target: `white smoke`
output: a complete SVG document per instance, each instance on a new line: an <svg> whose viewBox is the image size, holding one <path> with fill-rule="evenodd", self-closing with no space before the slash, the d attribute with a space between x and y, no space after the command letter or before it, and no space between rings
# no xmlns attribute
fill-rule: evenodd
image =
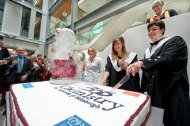
<svg viewBox="0 0 190 126"><path fill-rule="evenodd" d="M51 58L53 59L69 59L69 54L74 55L74 51L76 39L75 34L73 31L67 28L57 28L55 34L55 36L56 42L54 43L55 47L55 52L54 57Z"/></svg>
<svg viewBox="0 0 190 126"><path fill-rule="evenodd" d="M76 39L75 33L70 29L66 28L57 28L55 33L55 37L56 41L54 42L55 52L52 58L51 57L52 61L59 59L60 60L69 60L69 55L73 57L74 61L75 66L76 64L76 69L77 73L75 77L75 78L80 79L81 79L82 62L79 59L78 55L75 53L77 53L75 49ZM60 70L56 71L56 72L60 72L58 71Z"/></svg>

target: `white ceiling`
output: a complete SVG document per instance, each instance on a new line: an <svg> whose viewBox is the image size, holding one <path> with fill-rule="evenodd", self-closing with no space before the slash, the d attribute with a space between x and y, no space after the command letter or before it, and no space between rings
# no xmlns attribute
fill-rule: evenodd
<svg viewBox="0 0 190 126"><path fill-rule="evenodd" d="M78 3L78 7L82 9L82 10L88 14L99 8L109 2L113 0L80 0Z"/></svg>

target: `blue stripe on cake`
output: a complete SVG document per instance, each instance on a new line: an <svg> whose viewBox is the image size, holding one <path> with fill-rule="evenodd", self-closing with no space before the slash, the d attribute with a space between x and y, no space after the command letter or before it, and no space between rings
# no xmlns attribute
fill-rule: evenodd
<svg viewBox="0 0 190 126"><path fill-rule="evenodd" d="M24 83L21 85L25 88L32 88L34 86L30 83Z"/></svg>

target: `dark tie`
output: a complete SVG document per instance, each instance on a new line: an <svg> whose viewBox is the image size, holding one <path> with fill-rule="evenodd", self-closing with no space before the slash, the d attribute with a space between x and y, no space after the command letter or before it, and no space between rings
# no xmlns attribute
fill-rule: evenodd
<svg viewBox="0 0 190 126"><path fill-rule="evenodd" d="M150 43L151 46L156 45L162 40L164 39L164 37L152 43Z"/></svg>
<svg viewBox="0 0 190 126"><path fill-rule="evenodd" d="M156 45L157 45L159 41L159 40L152 43L150 43L151 46Z"/></svg>
<svg viewBox="0 0 190 126"><path fill-rule="evenodd" d="M23 57L19 56L18 59L18 60L17 73L21 73L22 71L23 64L22 63Z"/></svg>

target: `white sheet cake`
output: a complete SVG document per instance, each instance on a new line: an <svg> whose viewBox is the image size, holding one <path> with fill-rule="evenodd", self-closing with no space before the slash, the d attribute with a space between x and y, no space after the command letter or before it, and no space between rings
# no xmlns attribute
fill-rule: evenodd
<svg viewBox="0 0 190 126"><path fill-rule="evenodd" d="M150 111L150 97L146 95L134 92L124 90L114 89L110 87L92 84L81 82L69 85L53 85L48 82L27 83L19 84L12 85L10 89L11 111L11 125L38 126L101 126L139 126L144 124L148 118Z"/></svg>

